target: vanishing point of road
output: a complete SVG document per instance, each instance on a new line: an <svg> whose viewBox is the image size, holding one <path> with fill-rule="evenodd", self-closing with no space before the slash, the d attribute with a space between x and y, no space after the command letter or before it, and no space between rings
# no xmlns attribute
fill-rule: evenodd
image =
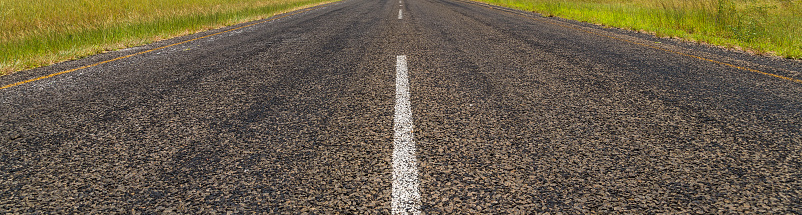
<svg viewBox="0 0 802 215"><path fill-rule="evenodd" d="M712 47L459 0L344 0L257 21L62 63L0 77L0 209L0 213L251 214L332 214L491 214L696 213L711 214L751 213L802 214L802 62L747 54Z"/></svg>

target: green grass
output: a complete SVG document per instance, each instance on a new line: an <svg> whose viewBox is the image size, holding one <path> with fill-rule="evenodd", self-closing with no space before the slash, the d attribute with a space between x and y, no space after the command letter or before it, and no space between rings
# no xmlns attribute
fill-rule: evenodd
<svg viewBox="0 0 802 215"><path fill-rule="evenodd" d="M546 16L554 16L626 29L650 32L662 37L677 37L695 41L733 48L740 48L759 54L772 54L794 59L802 59L802 0L477 0L486 3L540 13Z"/></svg>
<svg viewBox="0 0 802 215"><path fill-rule="evenodd" d="M47 65L112 50L141 45L159 40L267 17L301 7L332 1L333 0L0 0L0 76L17 71Z"/></svg>

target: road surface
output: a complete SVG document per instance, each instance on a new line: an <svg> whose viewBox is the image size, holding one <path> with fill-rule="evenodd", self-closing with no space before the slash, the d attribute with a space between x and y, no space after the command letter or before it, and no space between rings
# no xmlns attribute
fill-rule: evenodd
<svg viewBox="0 0 802 215"><path fill-rule="evenodd" d="M802 213L802 64L797 61L751 55L705 46L464 1L450 0L344 0L263 20L108 53L0 77L0 121L0 213L120 213L143 214L178 213L228 214L253 213L461 214L600 213Z"/></svg>

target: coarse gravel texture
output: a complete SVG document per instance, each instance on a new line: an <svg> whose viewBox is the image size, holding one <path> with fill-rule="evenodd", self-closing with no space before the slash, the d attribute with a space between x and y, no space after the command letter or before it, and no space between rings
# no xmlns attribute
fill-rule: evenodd
<svg viewBox="0 0 802 215"><path fill-rule="evenodd" d="M389 212L390 165L392 118L393 74L389 72L394 66L384 54L381 38L372 36L383 32L381 14L371 10L383 7L381 2L364 3L352 1L320 7L312 11L240 31L213 37L34 83L3 91L3 117L4 142L1 148L3 177L0 187L0 212L103 213L226 213L255 212L280 213L317 212Z"/></svg>
<svg viewBox="0 0 802 215"><path fill-rule="evenodd" d="M396 55L407 55L423 213L432 214L593 214L599 213L802 214L802 84L619 40L625 40L799 79L800 62L752 55L538 15L467 1L437 0L370 1L344 0L250 27L46 79L0 90L0 213L248 214L253 213L284 214L390 214ZM0 77L0 84L4 85L226 30L220 29Z"/></svg>
<svg viewBox="0 0 802 215"><path fill-rule="evenodd" d="M419 8L422 28L422 42L440 48L423 51L409 67L420 69L411 81L421 164L424 204L428 213L507 213L558 212L570 214L603 213L800 213L800 159L802 144L800 137L800 84L794 83L574 30L553 24L559 20L533 17L529 19L463 2L430 1ZM589 29L600 34L610 35L605 29ZM638 38L615 35L620 38L641 42ZM725 58L718 61L742 60Z"/></svg>

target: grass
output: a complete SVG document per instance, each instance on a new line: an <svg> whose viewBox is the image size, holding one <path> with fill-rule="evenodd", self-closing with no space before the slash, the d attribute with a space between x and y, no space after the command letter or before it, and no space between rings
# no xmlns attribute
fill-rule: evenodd
<svg viewBox="0 0 802 215"><path fill-rule="evenodd" d="M16 71L48 65L67 60L75 59L107 51L146 44L154 41L263 18L302 7L331 1L333 0L0 0L0 75L10 74Z"/></svg>
<svg viewBox="0 0 802 215"><path fill-rule="evenodd" d="M771 54L793 59L802 59L802 0L477 0L486 3L540 13L546 16L554 16L626 29L650 32L662 37L675 37L732 48L739 48L759 54Z"/></svg>

